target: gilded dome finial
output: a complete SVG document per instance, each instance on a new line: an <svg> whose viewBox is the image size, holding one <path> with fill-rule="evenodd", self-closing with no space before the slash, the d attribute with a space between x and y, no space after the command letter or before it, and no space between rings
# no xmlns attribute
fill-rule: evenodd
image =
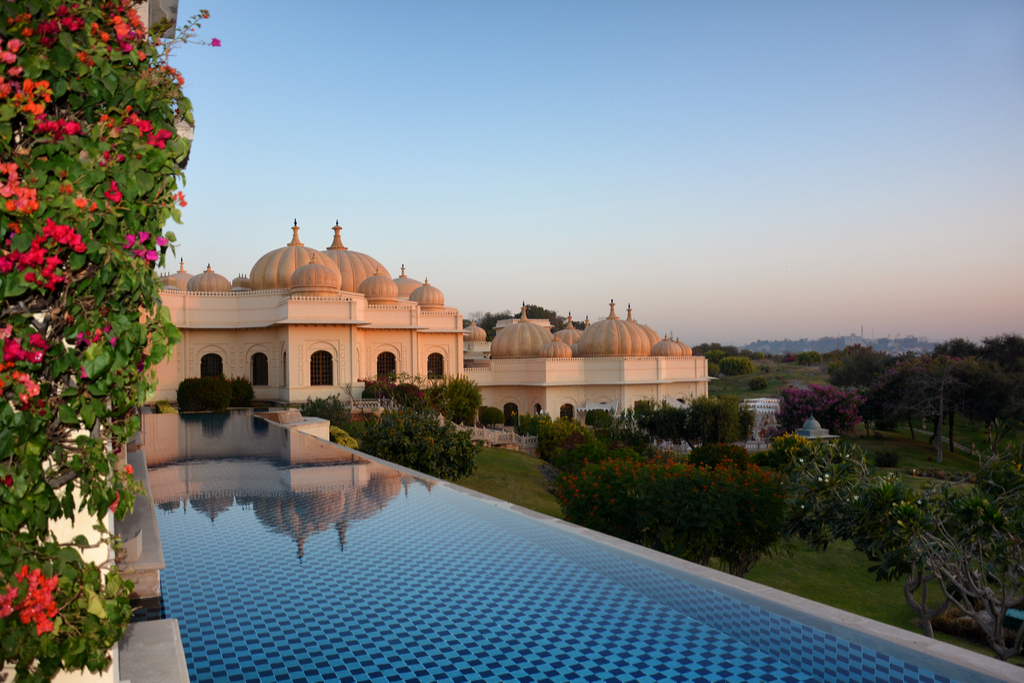
<svg viewBox="0 0 1024 683"><path fill-rule="evenodd" d="M183 263L183 256L180 260L180 268L178 272L184 273L185 271Z"/></svg>
<svg viewBox="0 0 1024 683"><path fill-rule="evenodd" d="M630 304L627 304L627 321L633 322L632 313Z"/></svg>
<svg viewBox="0 0 1024 683"><path fill-rule="evenodd" d="M610 320L617 320L618 316L615 313L615 304L613 298L610 303L610 312L608 318Z"/></svg>
<svg viewBox="0 0 1024 683"><path fill-rule="evenodd" d="M299 240L298 235L299 227L297 224L297 220L295 218L293 228L293 237L291 241L287 246L303 246L303 243Z"/></svg>
<svg viewBox="0 0 1024 683"><path fill-rule="evenodd" d="M347 250L347 247L344 246L340 238L340 231L343 229L340 225L340 221L336 220L336 224L333 228L334 232L334 238L331 245L326 250Z"/></svg>
<svg viewBox="0 0 1024 683"><path fill-rule="evenodd" d="M401 269L401 273L400 277L406 277L405 272L405 268L404 264L402 264Z"/></svg>
<svg viewBox="0 0 1024 683"><path fill-rule="evenodd" d="M520 320L522 321L526 321L528 320L526 310L525 302L524 300L522 304L521 315Z"/></svg>

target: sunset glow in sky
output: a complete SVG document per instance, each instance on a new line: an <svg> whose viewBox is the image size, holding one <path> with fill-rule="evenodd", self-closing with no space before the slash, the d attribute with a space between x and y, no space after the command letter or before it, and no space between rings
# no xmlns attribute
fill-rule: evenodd
<svg viewBox="0 0 1024 683"><path fill-rule="evenodd" d="M609 298L659 332L672 332L688 344L842 335L854 332L947 339L1024 331L1024 2L909 2L347 2L180 1L179 24L202 8L212 12L199 37L221 40L221 47L186 46L172 60L185 76L197 123L188 170L183 225L172 227L189 273L211 267L229 278L248 272L261 254L288 243L295 218L306 246L327 248L339 219L345 246L374 256L397 277L403 262L410 277L430 279L461 312L515 308L524 300L592 321L607 315Z"/></svg>

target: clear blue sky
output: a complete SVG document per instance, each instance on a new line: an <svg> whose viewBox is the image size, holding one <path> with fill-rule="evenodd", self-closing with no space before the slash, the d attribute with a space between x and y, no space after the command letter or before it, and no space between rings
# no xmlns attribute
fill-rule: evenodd
<svg viewBox="0 0 1024 683"><path fill-rule="evenodd" d="M1024 2L908 2L444 2L332 1L297 3L181 0L179 19L210 9L199 37L221 39L222 47L187 46L175 55L197 118L182 225L174 227L188 271L198 273L208 265L230 278L249 269L262 254L287 243L293 218L307 247L326 248L338 219L346 247L370 254L397 276L402 262L412 278L428 277L462 313L517 307L522 300L594 320L607 315L608 299L633 306L637 319L690 344L854 333L974 338L1024 329Z"/></svg>

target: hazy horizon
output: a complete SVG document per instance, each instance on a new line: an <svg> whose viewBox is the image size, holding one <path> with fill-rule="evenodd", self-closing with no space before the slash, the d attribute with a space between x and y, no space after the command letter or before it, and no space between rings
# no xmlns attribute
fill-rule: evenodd
<svg viewBox="0 0 1024 683"><path fill-rule="evenodd" d="M661 333L671 332L687 342L842 336L863 326L876 335L979 339L1024 329L1024 125L1024 2L706 3L680 2L345 2L292 11L267 2L180 2L179 25L202 7L212 12L199 37L221 39L222 47L187 46L174 57L195 109L196 127L181 227L173 225L188 272L247 273L261 255L288 242L296 218L305 244L324 250L339 219L346 247L375 256L396 277L403 262L410 278L429 278L460 311L495 310L523 300L594 321L607 315L610 298Z"/></svg>

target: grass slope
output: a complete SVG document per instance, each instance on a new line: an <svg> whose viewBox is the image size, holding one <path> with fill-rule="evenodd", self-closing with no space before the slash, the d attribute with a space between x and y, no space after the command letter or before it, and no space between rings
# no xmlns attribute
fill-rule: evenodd
<svg viewBox="0 0 1024 683"><path fill-rule="evenodd" d="M477 470L473 475L457 482L461 486L477 491L550 516L561 518L562 514L559 506L539 470L542 461L534 457L516 451L485 448L477 458Z"/></svg>

